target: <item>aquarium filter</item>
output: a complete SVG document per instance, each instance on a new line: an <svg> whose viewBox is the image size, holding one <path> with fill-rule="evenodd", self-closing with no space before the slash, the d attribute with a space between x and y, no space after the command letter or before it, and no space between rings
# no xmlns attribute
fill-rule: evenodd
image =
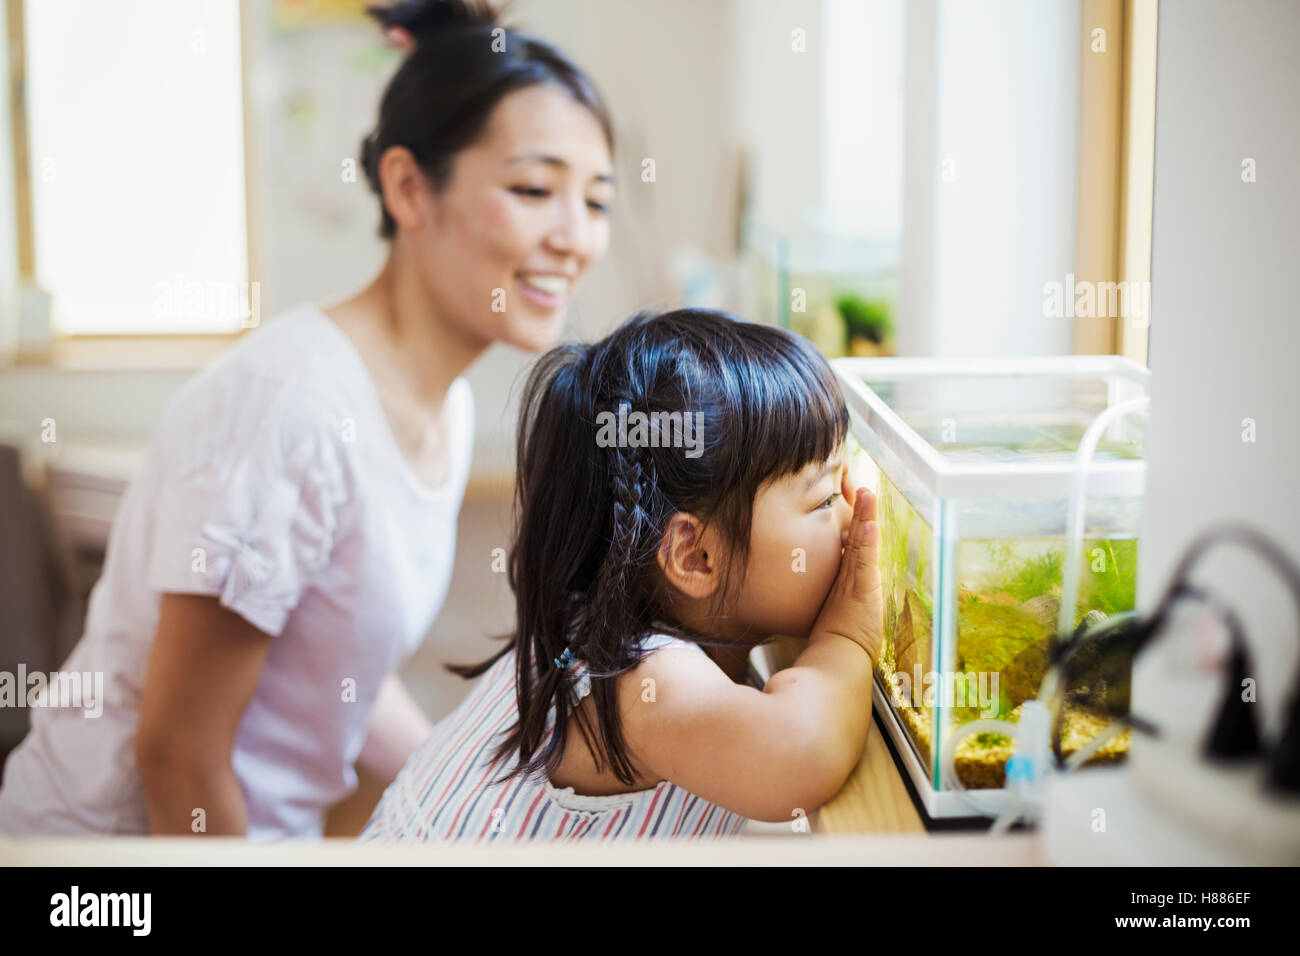
<svg viewBox="0 0 1300 956"><path fill-rule="evenodd" d="M1262 741L1255 704L1245 699L1241 691L1246 679L1256 674L1242 623L1232 609L1216 600L1209 592L1188 582L1188 574L1205 553L1217 544L1235 542L1257 552L1285 583L1293 598L1300 618L1300 571L1278 545L1259 532L1242 525L1224 525L1206 530L1193 542L1175 570L1171 583L1154 613L1149 618L1133 620L1129 627L1129 640L1135 654L1156 640L1166 627L1172 607L1178 601L1193 600L1206 604L1224 624L1231 638L1222 700L1202 747L1206 760L1222 763L1243 763L1262 759L1267 762L1265 785L1281 794L1300 797L1300 673L1292 683L1282 733L1271 747ZM1141 719L1129 718L1134 730L1157 737L1160 729ZM1067 649L1061 656L1063 662L1071 652Z"/></svg>

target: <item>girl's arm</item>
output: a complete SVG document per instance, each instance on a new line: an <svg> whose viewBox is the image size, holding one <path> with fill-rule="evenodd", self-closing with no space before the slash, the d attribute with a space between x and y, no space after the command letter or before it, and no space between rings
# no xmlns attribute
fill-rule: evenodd
<svg viewBox="0 0 1300 956"><path fill-rule="evenodd" d="M631 758L647 775L668 780L724 808L756 820L788 821L810 813L834 796L860 759L870 725L872 672L879 653L883 625L882 592L877 560L879 538L874 497L864 491L858 497L839 574L809 638L809 645L792 666L774 674L762 691L732 682L716 665L691 649L670 649L649 655L620 686L620 707ZM653 680L654 695L643 695L646 678Z"/></svg>
<svg viewBox="0 0 1300 956"><path fill-rule="evenodd" d="M407 760L429 734L433 725L412 698L397 675L392 673L382 684L369 724L367 739L358 758L358 764L371 774L387 782L393 780Z"/></svg>
<svg viewBox="0 0 1300 956"><path fill-rule="evenodd" d="M165 593L161 596L159 621L142 692L135 753L145 793L150 830L155 835L193 834L244 835L247 831L247 811L240 785L230 760L239 722L256 688L272 638L210 596Z"/></svg>

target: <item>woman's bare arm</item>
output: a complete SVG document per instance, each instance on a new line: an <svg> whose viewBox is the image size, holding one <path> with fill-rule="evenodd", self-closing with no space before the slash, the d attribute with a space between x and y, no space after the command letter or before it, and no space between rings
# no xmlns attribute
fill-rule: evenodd
<svg viewBox="0 0 1300 956"><path fill-rule="evenodd" d="M162 594L156 634L143 687L135 751L146 798L150 829L154 835L204 833L216 835L244 835L247 831L247 812L240 785L233 771L231 759L238 724L253 695L273 638L218 602L214 596Z"/></svg>
<svg viewBox="0 0 1300 956"><path fill-rule="evenodd" d="M432 730L432 723L411 697L398 676L392 673L383 683L369 722L367 737L357 762L363 769L386 782L393 780L407 760Z"/></svg>

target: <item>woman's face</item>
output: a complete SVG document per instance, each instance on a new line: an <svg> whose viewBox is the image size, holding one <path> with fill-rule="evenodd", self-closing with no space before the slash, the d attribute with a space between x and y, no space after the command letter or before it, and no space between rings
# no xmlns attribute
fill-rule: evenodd
<svg viewBox="0 0 1300 956"><path fill-rule="evenodd" d="M582 275L608 250L609 212L613 199L612 160L602 127L591 112L560 87L547 83L514 91L499 101L478 141L455 155L451 176L440 193L424 188L419 195L420 227L401 238L412 242L421 277L437 313L464 335L480 344L503 342L532 352L547 349L557 341L566 307Z"/></svg>

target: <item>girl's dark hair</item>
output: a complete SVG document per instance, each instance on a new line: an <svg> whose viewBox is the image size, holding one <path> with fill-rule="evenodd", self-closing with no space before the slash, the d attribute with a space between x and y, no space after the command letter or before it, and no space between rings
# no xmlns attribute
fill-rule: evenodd
<svg viewBox="0 0 1300 956"><path fill-rule="evenodd" d="M591 345L563 345L543 355L530 373L522 397L517 449L516 530L509 558L509 579L516 598L516 629L512 642L480 665L448 668L466 678L481 674L503 655L514 649L518 719L494 754L497 762L516 752L520 762L504 779L519 773L556 772L565 748L574 674L554 663L568 646L588 667L600 731L594 731L579 710L580 728L598 768L606 761L621 782L634 783L616 704L616 677L637 665L644 636L663 629L700 644L725 644L672 624L671 595L655 558L672 514L683 511L720 530L732 553L732 567L746 565L754 498L761 485L828 459L843 442L849 425L845 402L827 361L804 339L776 327L747 323L723 312L689 309L657 314L639 312L604 339ZM689 447L673 447L663 432L657 447L630 447L601 438L601 428L624 404L631 412L698 414L703 427ZM730 592L731 568L724 567L720 599ZM555 706L555 734L546 739L550 707Z"/></svg>
<svg viewBox="0 0 1300 956"><path fill-rule="evenodd" d="M389 240L396 234L396 224L383 204L378 162L388 148L400 145L410 150L436 192L450 179L455 154L477 140L497 103L510 92L534 85L554 82L594 114L613 150L613 131L608 111L592 82L570 59L549 44L499 24L493 6L478 0L399 0L391 5L368 5L367 12L387 30L396 26L409 33L416 45L389 82L382 98L377 127L361 143L361 163L371 188L380 198L382 217L380 235Z"/></svg>

